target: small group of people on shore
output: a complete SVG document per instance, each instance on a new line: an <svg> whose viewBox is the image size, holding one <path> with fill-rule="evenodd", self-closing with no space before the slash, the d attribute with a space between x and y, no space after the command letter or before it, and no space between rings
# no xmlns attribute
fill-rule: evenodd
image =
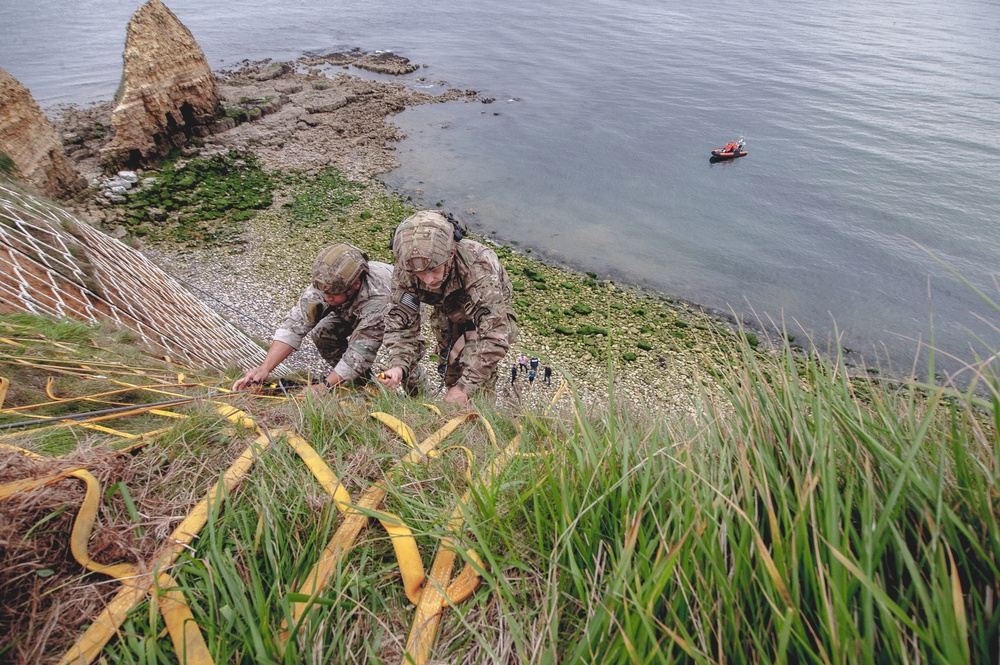
<svg viewBox="0 0 1000 665"><path fill-rule="evenodd" d="M263 382L282 361L299 348L305 336L310 334L322 358L334 368L322 379L327 391L337 385L366 382L380 347L386 348L386 368L376 379L391 390L401 385L411 396L427 385L425 374L419 363L427 347L420 328L425 316L425 305L431 305L430 323L436 338L435 352L447 391L442 401L464 405L477 391L494 389L500 363L517 337L516 317L512 305L512 283L493 249L466 237L455 220L441 211L424 210L407 217L395 229L391 243L395 266L369 260L364 252L345 242L322 249L313 264L312 280L276 331L263 363L233 383L233 390L241 390Z"/></svg>
<svg viewBox="0 0 1000 665"><path fill-rule="evenodd" d="M527 374L529 385L533 385L534 381L537 377L539 369L539 359L536 357L529 358L523 353L517 358L517 362L511 366L511 387L515 386L518 376L522 374ZM543 372L545 384L551 385L551 379L552 371L551 367L546 365Z"/></svg>

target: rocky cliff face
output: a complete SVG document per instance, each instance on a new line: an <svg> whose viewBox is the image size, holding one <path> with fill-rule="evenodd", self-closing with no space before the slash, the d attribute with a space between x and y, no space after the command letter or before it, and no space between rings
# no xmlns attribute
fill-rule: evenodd
<svg viewBox="0 0 1000 665"><path fill-rule="evenodd" d="M0 154L0 172L14 168L10 175L37 189L40 193L50 197L62 197L82 189L86 184L66 157L55 129L26 88L6 71L0 68Z"/></svg>
<svg viewBox="0 0 1000 665"><path fill-rule="evenodd" d="M160 0L150 0L136 10L128 26L126 43L123 55L124 66L120 98L112 116L112 123L115 133L113 140L102 152L102 162L111 167L143 165L185 143L190 136L207 134L206 128L221 112L220 98L215 78L201 49L190 32Z"/></svg>

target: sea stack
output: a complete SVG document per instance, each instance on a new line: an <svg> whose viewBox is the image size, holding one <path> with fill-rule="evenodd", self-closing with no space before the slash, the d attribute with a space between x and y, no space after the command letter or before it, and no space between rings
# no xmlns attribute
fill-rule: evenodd
<svg viewBox="0 0 1000 665"><path fill-rule="evenodd" d="M56 130L27 89L5 70L0 69L0 174L5 174L32 187L45 196L55 198L71 195L86 186L86 182L77 172L65 154Z"/></svg>
<svg viewBox="0 0 1000 665"><path fill-rule="evenodd" d="M184 145L191 136L202 136L210 133L207 128L222 112L218 87L204 54L191 33L160 0L150 0L137 9L129 23L123 58L123 74L120 92L112 118L114 138L102 152L102 162L110 168L127 167L132 168L149 164L172 149Z"/></svg>

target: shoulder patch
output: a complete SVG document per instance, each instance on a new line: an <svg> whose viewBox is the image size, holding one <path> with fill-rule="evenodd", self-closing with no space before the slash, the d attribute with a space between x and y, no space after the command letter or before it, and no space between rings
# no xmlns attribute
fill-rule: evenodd
<svg viewBox="0 0 1000 665"><path fill-rule="evenodd" d="M400 303L410 309L418 312L420 303L414 295L408 292L404 292L400 298Z"/></svg>
<svg viewBox="0 0 1000 665"><path fill-rule="evenodd" d="M310 302L306 308L306 316L310 324L314 326L318 324L325 314L325 308L322 303Z"/></svg>

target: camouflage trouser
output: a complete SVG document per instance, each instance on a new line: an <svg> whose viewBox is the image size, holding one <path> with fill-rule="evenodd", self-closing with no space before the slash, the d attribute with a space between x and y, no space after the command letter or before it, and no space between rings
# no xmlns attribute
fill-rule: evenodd
<svg viewBox="0 0 1000 665"><path fill-rule="evenodd" d="M469 342L478 339L478 333L474 330L465 330L453 342L445 365L445 358L440 358L439 371L444 374L444 384L447 389L456 385L461 376L466 372L469 364L478 362L478 358L474 357L471 353L465 351ZM493 370L488 380L478 388L478 392L489 393L495 393L495 387L499 374L499 364ZM445 342L441 341L439 345L439 352L443 352Z"/></svg>
<svg viewBox="0 0 1000 665"><path fill-rule="evenodd" d="M352 331L347 326L328 324L329 319L324 319L313 330L311 334L312 339L320 355L331 367L335 367L347 350L349 337ZM414 363L413 367L404 367L404 379L403 386L407 393L412 396L419 390L426 388L426 375L424 371L418 364ZM352 382L356 385L363 385L371 378L367 374L358 377ZM418 358L422 356L425 345L421 339Z"/></svg>
<svg viewBox="0 0 1000 665"><path fill-rule="evenodd" d="M346 322L336 321L331 317L326 317L317 324L312 330L311 337L321 357L332 367L336 365L348 348L348 341L353 329Z"/></svg>

